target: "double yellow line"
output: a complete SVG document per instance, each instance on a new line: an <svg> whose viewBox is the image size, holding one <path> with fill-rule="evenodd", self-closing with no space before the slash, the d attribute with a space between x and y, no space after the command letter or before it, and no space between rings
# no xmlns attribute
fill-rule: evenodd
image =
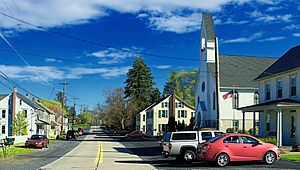
<svg viewBox="0 0 300 170"><path fill-rule="evenodd" d="M98 142L98 150L95 161L95 165L96 163L98 167L103 161L103 147L102 142Z"/></svg>

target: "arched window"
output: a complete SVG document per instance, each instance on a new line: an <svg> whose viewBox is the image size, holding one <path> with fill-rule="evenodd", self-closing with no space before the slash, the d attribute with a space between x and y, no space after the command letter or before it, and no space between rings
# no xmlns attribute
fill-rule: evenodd
<svg viewBox="0 0 300 170"><path fill-rule="evenodd" d="M213 110L216 110L216 95L214 91L213 93L213 102L212 100L213 106Z"/></svg>
<svg viewBox="0 0 300 170"><path fill-rule="evenodd" d="M259 104L259 95L257 91L254 93L254 104Z"/></svg>
<svg viewBox="0 0 300 170"><path fill-rule="evenodd" d="M239 106L239 95L237 91L235 89L233 93L233 99L232 97L233 101L233 109L237 109Z"/></svg>

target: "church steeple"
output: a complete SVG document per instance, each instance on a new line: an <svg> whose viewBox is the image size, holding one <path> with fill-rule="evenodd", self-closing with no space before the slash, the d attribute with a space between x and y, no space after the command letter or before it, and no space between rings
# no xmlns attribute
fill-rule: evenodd
<svg viewBox="0 0 300 170"><path fill-rule="evenodd" d="M214 63L215 61L215 39L217 42L217 39L215 33L214 26L213 22L212 15L207 13L203 13L205 14L202 14L202 18L201 39L201 44L200 48L201 56L201 61L205 61L208 63Z"/></svg>

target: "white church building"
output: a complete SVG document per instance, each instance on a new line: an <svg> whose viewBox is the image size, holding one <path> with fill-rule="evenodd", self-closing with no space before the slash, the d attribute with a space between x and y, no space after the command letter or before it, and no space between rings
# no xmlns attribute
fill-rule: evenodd
<svg viewBox="0 0 300 170"><path fill-rule="evenodd" d="M245 122L243 125L243 114L238 108L259 103L260 94L259 91L259 83L253 80L267 68L275 62L277 58L264 57L242 56L238 55L234 56L228 55L219 55L218 44L218 39L216 36L212 16L209 14L203 14L202 17L200 55L200 69L196 86L195 101L195 114L196 126L199 128L217 128L225 132L228 128L232 128L236 131L243 129L249 130L254 127L258 126L259 113L251 114L245 114ZM228 94L226 99L222 98L226 94Z"/></svg>

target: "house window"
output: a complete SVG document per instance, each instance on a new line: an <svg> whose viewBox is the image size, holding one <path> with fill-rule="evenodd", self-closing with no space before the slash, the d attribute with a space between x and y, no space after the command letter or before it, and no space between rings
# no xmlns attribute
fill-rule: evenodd
<svg viewBox="0 0 300 170"><path fill-rule="evenodd" d="M3 125L2 128L2 134L5 134L6 132L5 125Z"/></svg>
<svg viewBox="0 0 300 170"><path fill-rule="evenodd" d="M259 104L259 95L257 91L254 93L254 104Z"/></svg>
<svg viewBox="0 0 300 170"><path fill-rule="evenodd" d="M277 98L282 98L282 80L277 80L276 86L277 90Z"/></svg>
<svg viewBox="0 0 300 170"><path fill-rule="evenodd" d="M239 120L233 120L232 124L233 122L233 129L235 132L238 131L239 127Z"/></svg>
<svg viewBox="0 0 300 170"><path fill-rule="evenodd" d="M181 118L184 118L185 114L184 110L181 110Z"/></svg>
<svg viewBox="0 0 300 170"><path fill-rule="evenodd" d="M216 110L216 95L214 91L213 94L213 110Z"/></svg>
<svg viewBox="0 0 300 170"><path fill-rule="evenodd" d="M182 107L180 102L178 102L178 107L181 108Z"/></svg>
<svg viewBox="0 0 300 170"><path fill-rule="evenodd" d="M165 102L164 105L167 109L168 106L168 102Z"/></svg>
<svg viewBox="0 0 300 170"><path fill-rule="evenodd" d="M270 100L270 85L271 84L267 83L265 85L265 100Z"/></svg>
<svg viewBox="0 0 300 170"><path fill-rule="evenodd" d="M27 118L27 110L23 110L24 115L25 113L25 118Z"/></svg>
<svg viewBox="0 0 300 170"><path fill-rule="evenodd" d="M180 118L180 110L178 110L178 118Z"/></svg>
<svg viewBox="0 0 300 170"><path fill-rule="evenodd" d="M290 96L296 96L296 90L297 92L296 88L297 84L296 79L296 77L290 77Z"/></svg>
<svg viewBox="0 0 300 170"><path fill-rule="evenodd" d="M184 113L184 118L187 118L187 110L185 110Z"/></svg>
<svg viewBox="0 0 300 170"><path fill-rule="evenodd" d="M19 104L22 105L22 101L21 98Z"/></svg>
<svg viewBox="0 0 300 170"><path fill-rule="evenodd" d="M239 96L237 91L235 90L234 89L233 98L233 109L237 109L239 106L238 107L239 103Z"/></svg>
<svg viewBox="0 0 300 170"><path fill-rule="evenodd" d="M6 110L2 110L2 118L6 118Z"/></svg>
<svg viewBox="0 0 300 170"><path fill-rule="evenodd" d="M266 116L266 131L270 131L271 117L268 113Z"/></svg>
<svg viewBox="0 0 300 170"><path fill-rule="evenodd" d="M295 117L293 116L291 116L291 138L292 138L296 136L296 130L295 121Z"/></svg>
<svg viewBox="0 0 300 170"><path fill-rule="evenodd" d="M143 121L145 121L146 115L143 115Z"/></svg>
<svg viewBox="0 0 300 170"><path fill-rule="evenodd" d="M144 133L146 128L144 124L142 130Z"/></svg>
<svg viewBox="0 0 300 170"><path fill-rule="evenodd" d="M164 108L164 102L162 102L161 105L162 108Z"/></svg>
<svg viewBox="0 0 300 170"><path fill-rule="evenodd" d="M159 118L161 118L161 110L159 110Z"/></svg>
<svg viewBox="0 0 300 170"><path fill-rule="evenodd" d="M191 117L194 117L194 112L191 112Z"/></svg>

